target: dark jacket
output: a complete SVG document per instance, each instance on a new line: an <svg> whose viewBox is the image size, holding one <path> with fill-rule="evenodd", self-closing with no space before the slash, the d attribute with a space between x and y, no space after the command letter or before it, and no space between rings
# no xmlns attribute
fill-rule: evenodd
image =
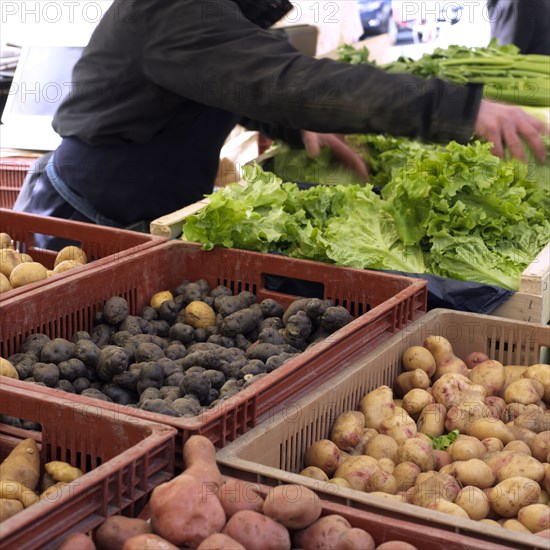
<svg viewBox="0 0 550 550"><path fill-rule="evenodd" d="M457 87L439 80L422 81L410 75L389 75L371 66L353 66L326 59L319 60L299 54L289 43L250 21L233 0L115 0L95 31L73 73L74 92L63 102L54 119L54 129L65 138L55 155L57 170L66 183L106 216L126 224L142 219L151 219L195 201L212 189L220 149L231 128L239 122L295 145L300 144L299 129L344 133L384 132L439 141L466 141L471 135L482 92L478 86Z"/></svg>
<svg viewBox="0 0 550 550"><path fill-rule="evenodd" d="M523 54L537 54L550 55L550 0L488 0L488 10L491 28L491 38L496 38L500 44L515 44Z"/></svg>

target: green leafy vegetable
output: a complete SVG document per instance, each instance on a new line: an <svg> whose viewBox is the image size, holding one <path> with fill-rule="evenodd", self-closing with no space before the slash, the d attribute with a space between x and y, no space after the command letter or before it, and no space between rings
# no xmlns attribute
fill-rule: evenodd
<svg viewBox="0 0 550 550"><path fill-rule="evenodd" d="M438 450L446 450L457 438L459 434L459 430L453 430L447 434L437 437L428 435L432 442L433 449Z"/></svg>

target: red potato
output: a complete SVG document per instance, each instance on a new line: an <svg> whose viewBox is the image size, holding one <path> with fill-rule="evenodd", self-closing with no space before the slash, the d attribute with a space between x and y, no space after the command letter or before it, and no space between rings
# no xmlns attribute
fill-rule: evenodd
<svg viewBox="0 0 550 550"><path fill-rule="evenodd" d="M157 535L152 533L148 533L146 534L141 534L130 538L125 542L121 548L121 550L179 550L179 548L168 541Z"/></svg>
<svg viewBox="0 0 550 550"><path fill-rule="evenodd" d="M138 535L152 533L151 525L147 521L140 519L127 517L119 515L115 515L106 519L97 530L94 535L94 540L101 550L120 550L125 541Z"/></svg>
<svg viewBox="0 0 550 550"><path fill-rule="evenodd" d="M246 550L244 546L230 537L224 534L220 533L215 534L211 535L200 544L197 548L197 550Z"/></svg>
<svg viewBox="0 0 550 550"><path fill-rule="evenodd" d="M197 480L212 485L210 490L217 492L222 483L222 477L216 463L216 450L213 444L208 438L198 435L192 435L186 442L183 449L183 457L186 468L184 474L192 476Z"/></svg>
<svg viewBox="0 0 550 550"><path fill-rule="evenodd" d="M233 478L229 478L224 480L217 495L225 512L227 518L229 518L237 512L244 509L253 510L257 512L261 512L264 504L264 500L258 492L258 485L252 483L241 481Z"/></svg>
<svg viewBox="0 0 550 550"><path fill-rule="evenodd" d="M334 548L338 548L338 543L346 532L352 528L348 520L339 515L333 514L321 518L307 528L297 531L294 535L294 546L306 550L329 550Z"/></svg>
<svg viewBox="0 0 550 550"><path fill-rule="evenodd" d="M475 351L468 354L464 359L464 361L468 369L473 369L479 364L490 359L484 352Z"/></svg>
<svg viewBox="0 0 550 550"><path fill-rule="evenodd" d="M286 527L272 519L260 513L249 510L242 510L230 517L222 531L222 533L242 544L248 550L260 549L265 550L290 550L291 546L290 537L289 533Z"/></svg>
<svg viewBox="0 0 550 550"><path fill-rule="evenodd" d="M169 481L158 486L153 490L150 501L151 519L153 531L172 543L179 546L188 545L195 547L211 534L221 531L225 525L226 517L223 507L216 495L214 485L201 482L187 474L182 474Z"/></svg>
<svg viewBox="0 0 550 550"><path fill-rule="evenodd" d="M302 529L310 525L318 519L322 511L322 505L318 496L311 490L306 487L298 485L287 484L278 486L269 491L263 506L263 513L290 529Z"/></svg>
<svg viewBox="0 0 550 550"><path fill-rule="evenodd" d="M411 544L404 541L398 540L394 540L392 541L387 541L376 547L376 550L418 550L418 548Z"/></svg>
<svg viewBox="0 0 550 550"><path fill-rule="evenodd" d="M73 533L65 538L63 542L59 548L59 550L96 550L96 546L91 538L87 535L83 533Z"/></svg>
<svg viewBox="0 0 550 550"><path fill-rule="evenodd" d="M338 550L375 550L375 542L372 536L365 530L358 528L352 528L344 532L338 543Z"/></svg>

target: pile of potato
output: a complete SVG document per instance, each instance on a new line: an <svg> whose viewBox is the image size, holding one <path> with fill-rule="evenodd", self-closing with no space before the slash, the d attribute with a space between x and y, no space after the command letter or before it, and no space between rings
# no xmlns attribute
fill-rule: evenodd
<svg viewBox="0 0 550 550"><path fill-rule="evenodd" d="M550 536L550 409L550 364L539 364L528 366L504 365L480 352L472 352L463 360L455 356L450 342L443 337L431 336L420 346L409 347L402 355L403 372L396 377L394 388L380 386L363 397L357 410L346 411L336 419L329 438L315 442L305 452L303 475L383 497L522 532Z"/></svg>
<svg viewBox="0 0 550 550"><path fill-rule="evenodd" d="M51 339L45 334L32 334L21 346L17 353L0 362L1 374L68 392L175 417L193 417L233 396L353 320L353 316L343 307L334 305L331 301L314 298L298 298L285 308L275 300L265 299L258 303L255 295L246 291L235 294L227 287L221 285L211 289L205 279L194 281L184 281L171 291L161 291L152 296L149 305L143 308L140 315L130 315L127 301L119 296L109 299L97 316L93 330L77 332L70 341L63 338Z"/></svg>
<svg viewBox="0 0 550 550"><path fill-rule="evenodd" d="M77 246L68 246L59 251L55 259L53 269L49 270L43 265L35 260L28 254L17 251L14 247L11 236L6 233L0 233L0 293L24 286L81 266L87 263L86 253Z"/></svg>
<svg viewBox="0 0 550 550"><path fill-rule="evenodd" d="M67 463L59 461L52 461L44 464L41 468L39 451L36 442L29 438L20 442L0 464L0 523L6 520L39 501L45 501L56 502L59 497L59 492L63 486L84 475L81 470Z"/></svg>
<svg viewBox="0 0 550 550"><path fill-rule="evenodd" d="M418 550L406 541L386 541L377 546L373 537L365 530L353 527L345 517L336 514L324 515L322 503L316 493L301 485L281 485L270 489L265 496L260 493L258 485L221 476L215 460L215 447L206 437L195 435L188 439L184 447L185 470L178 476L154 489L150 499L148 513L144 514L150 520L112 516L90 535L83 533L72 533L65 540L59 550L121 549L126 550L176 550L183 548L202 550L289 550L296 547L305 550L341 549L349 550Z"/></svg>

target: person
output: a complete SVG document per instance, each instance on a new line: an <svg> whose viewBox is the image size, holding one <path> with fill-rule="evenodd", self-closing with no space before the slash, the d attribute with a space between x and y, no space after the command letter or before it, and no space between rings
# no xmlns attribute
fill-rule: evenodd
<svg viewBox="0 0 550 550"><path fill-rule="evenodd" d="M487 6L491 30L491 38L496 38L500 44L515 44L523 54L537 54L550 55L550 35L549 31L550 17L550 0L487 0Z"/></svg>
<svg viewBox="0 0 550 550"><path fill-rule="evenodd" d="M146 230L150 221L200 199L213 190L220 149L228 133L238 123L296 147L303 147L314 156L324 146L331 147L335 155L366 179L368 175L363 161L343 142L343 134L381 132L445 142L453 139L464 143L474 134L494 143L494 152L502 156L504 144L519 158L524 154L519 138L524 137L541 160L546 155L540 134L548 130L545 125L518 108L484 101L480 85L455 86L438 79L423 81L407 74L390 75L372 65L354 65L305 56L267 29L293 6L286 0L169 0L115 0L95 30L73 72L73 89L58 109L52 125L64 139L30 186L24 185L16 209L43 215Z"/></svg>

